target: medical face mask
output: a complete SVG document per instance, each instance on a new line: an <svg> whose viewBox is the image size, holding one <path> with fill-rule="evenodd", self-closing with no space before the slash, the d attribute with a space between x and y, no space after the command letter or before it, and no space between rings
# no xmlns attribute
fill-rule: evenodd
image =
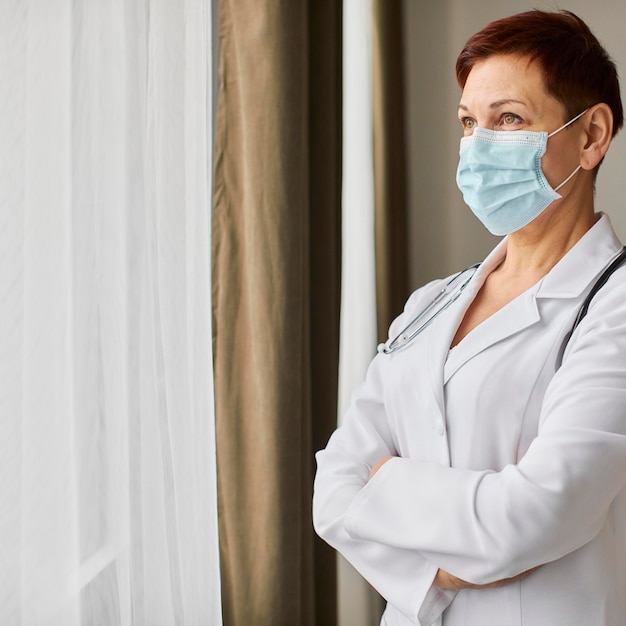
<svg viewBox="0 0 626 626"><path fill-rule="evenodd" d="M528 131L494 131L482 128L474 128L473 135L461 138L460 156L456 180L466 203L490 232L495 235L504 235L514 232L528 224L550 204L562 196L556 192L578 172L580 165L560 184L554 190L549 184L541 168L541 159L545 152L548 139L574 122L584 114L586 110L552 133Z"/></svg>

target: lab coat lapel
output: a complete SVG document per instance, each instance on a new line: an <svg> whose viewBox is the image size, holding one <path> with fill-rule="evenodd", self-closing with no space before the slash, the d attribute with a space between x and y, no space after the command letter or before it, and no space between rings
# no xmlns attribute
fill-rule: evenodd
<svg viewBox="0 0 626 626"><path fill-rule="evenodd" d="M435 395L442 417L445 413L443 390L444 381L444 368L449 357L449 348L455 333L467 309L484 282L489 273L502 262L506 254L506 238L501 241L487 257L480 266L460 298L445 314L429 335L428 350L430 361L433 365L430 369L430 375L432 390Z"/></svg>
<svg viewBox="0 0 626 626"><path fill-rule="evenodd" d="M450 344L467 308L482 285L484 278L493 267L499 263L504 252L504 248L500 244L478 269L458 300L434 322L428 334L427 347L430 380L432 392L435 396L441 419L444 419L445 411L443 389L444 367L448 356Z"/></svg>
<svg viewBox="0 0 626 626"><path fill-rule="evenodd" d="M427 344L430 384L440 415L440 419L445 421L445 410L443 390L443 383L444 367L448 353L449 347L460 319L459 314L460 306L455 316L451 306L433 326L428 334ZM455 304L459 305L461 300L471 302L470 294L463 294Z"/></svg>
<svg viewBox="0 0 626 626"><path fill-rule="evenodd" d="M536 302L534 290L525 293L488 319L466 336L460 344L450 351L450 344L467 309L489 273L500 262L504 249L499 246L485 261L458 302L443 315L439 324L434 325L433 332L429 333L428 342L431 387L442 417L445 416L444 385L454 373L468 361L486 348L538 322L540 317Z"/></svg>
<svg viewBox="0 0 626 626"><path fill-rule="evenodd" d="M539 322L541 318L536 299L537 285L508 304L479 325L468 334L451 352L445 367L444 378L444 384L465 364L479 353L493 345Z"/></svg>

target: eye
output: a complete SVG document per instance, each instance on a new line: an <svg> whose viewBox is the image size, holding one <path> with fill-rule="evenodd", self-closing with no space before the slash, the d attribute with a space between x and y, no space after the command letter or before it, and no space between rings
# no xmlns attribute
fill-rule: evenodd
<svg viewBox="0 0 626 626"><path fill-rule="evenodd" d="M519 123L523 122L521 117L513 113L503 113L500 119L502 125L508 126Z"/></svg>
<svg viewBox="0 0 626 626"><path fill-rule="evenodd" d="M476 126L477 125L476 120L470 117L463 117L459 119L459 120L464 130L468 131L472 131Z"/></svg>

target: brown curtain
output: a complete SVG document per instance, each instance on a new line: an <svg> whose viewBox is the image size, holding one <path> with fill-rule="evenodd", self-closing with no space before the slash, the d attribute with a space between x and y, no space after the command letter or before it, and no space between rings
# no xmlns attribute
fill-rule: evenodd
<svg viewBox="0 0 626 626"><path fill-rule="evenodd" d="M219 9L220 80L216 123L213 226L213 296L215 387L220 534L224 624L228 626L331 626L336 623L335 554L314 537L311 522L313 451L323 446L336 423L336 407L340 286L341 2L314 0L220 0Z"/></svg>
<svg viewBox="0 0 626 626"><path fill-rule="evenodd" d="M373 94L374 140L375 237L377 311L377 322L379 341L386 340L389 323L401 312L408 293L407 205L404 96L402 9L402 0L373 0Z"/></svg>

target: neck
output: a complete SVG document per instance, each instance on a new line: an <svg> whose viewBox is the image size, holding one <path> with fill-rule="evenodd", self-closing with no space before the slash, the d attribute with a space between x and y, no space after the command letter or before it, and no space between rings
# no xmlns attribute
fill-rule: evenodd
<svg viewBox="0 0 626 626"><path fill-rule="evenodd" d="M563 201L555 202L531 223L508 237L506 258L501 266L501 270L512 276L533 276L538 279L548 273L594 224L597 218L594 212L593 192L587 202Z"/></svg>

